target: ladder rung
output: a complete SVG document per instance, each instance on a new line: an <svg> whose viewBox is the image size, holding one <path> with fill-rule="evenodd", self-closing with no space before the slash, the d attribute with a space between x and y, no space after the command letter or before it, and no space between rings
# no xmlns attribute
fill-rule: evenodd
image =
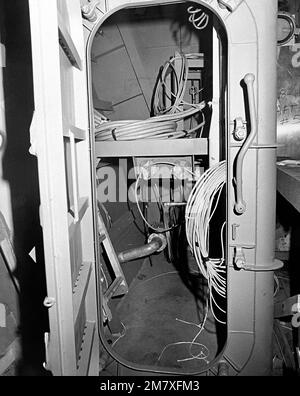
<svg viewBox="0 0 300 396"><path fill-rule="evenodd" d="M92 267L92 263L88 262L83 264L79 272L79 275L73 290L73 305L74 323L76 323L80 310L82 304L85 298L89 283Z"/></svg>
<svg viewBox="0 0 300 396"><path fill-rule="evenodd" d="M114 272L116 278L114 282L110 286L107 291L107 292L112 289L110 288L115 287L115 283L119 282L119 284L114 291L113 296L123 295L128 292L128 286L122 269L113 245L111 241L103 220L101 215L98 210L98 233L100 240L109 260L111 266Z"/></svg>
<svg viewBox="0 0 300 396"><path fill-rule="evenodd" d="M73 133L76 140L81 141L87 140L86 139L87 134L86 131L80 128L71 125L70 128L71 133Z"/></svg>
<svg viewBox="0 0 300 396"><path fill-rule="evenodd" d="M89 206L89 198L80 198L79 201L78 220L77 222L74 222L74 218L72 214L70 214L69 219L69 237L72 238L78 226L85 215Z"/></svg>
<svg viewBox="0 0 300 396"><path fill-rule="evenodd" d="M69 60L72 65L80 70L82 70L82 61L80 56L77 50L73 40L71 36L67 30L65 26L65 23L60 13L58 11L59 38L59 42L62 48Z"/></svg>
<svg viewBox="0 0 300 396"><path fill-rule="evenodd" d="M79 201L79 221L81 221L85 215L87 210L89 206L89 198L85 198L80 198Z"/></svg>
<svg viewBox="0 0 300 396"><path fill-rule="evenodd" d="M86 131L75 126L73 126L71 125L69 130L65 131L64 132L64 137L66 138L70 138L71 136L72 133L76 141L82 141L86 140Z"/></svg>
<svg viewBox="0 0 300 396"><path fill-rule="evenodd" d="M82 341L81 353L80 354L78 362L77 376L87 376L89 372L90 365L93 347L93 345L95 337L95 322L87 322Z"/></svg>
<svg viewBox="0 0 300 396"><path fill-rule="evenodd" d="M105 298L107 302L109 300L113 297L120 287L122 287L122 282L124 282L124 279L121 277L117 277L112 283L109 287L104 294L104 300ZM127 292L125 290L124 293L122 291L122 294L124 294Z"/></svg>

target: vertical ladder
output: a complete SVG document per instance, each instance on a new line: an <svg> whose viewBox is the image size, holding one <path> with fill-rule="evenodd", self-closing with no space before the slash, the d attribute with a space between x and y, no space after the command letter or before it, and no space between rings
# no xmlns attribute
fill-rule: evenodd
<svg viewBox="0 0 300 396"><path fill-rule="evenodd" d="M102 294L102 299L104 319L111 321L113 316L109 307L109 302L112 297L120 296L126 294L128 291L128 286L122 269L118 259L117 255L113 246L104 222L101 214L98 209L98 226L99 242L104 250L107 256L112 270L114 274L114 278L112 282ZM103 271L102 263L101 261L100 266Z"/></svg>
<svg viewBox="0 0 300 396"><path fill-rule="evenodd" d="M31 153L37 155L41 204L40 216L43 233L47 288L47 295L44 304L48 309L50 332L45 334L46 356L45 367L56 376L72 376L99 375L99 358L98 315L96 281L98 274L95 256L95 242L92 169L91 144L89 133L87 75L86 71L85 50L80 0L29 0L30 10L35 108L35 112L31 129Z"/></svg>

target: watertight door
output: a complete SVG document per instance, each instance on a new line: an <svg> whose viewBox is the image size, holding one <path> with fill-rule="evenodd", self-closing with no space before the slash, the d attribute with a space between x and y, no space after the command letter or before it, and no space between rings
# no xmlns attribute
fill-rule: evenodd
<svg viewBox="0 0 300 396"><path fill-rule="evenodd" d="M30 8L35 104L35 112L31 129L31 152L38 157L39 178L41 201L40 217L43 230L48 295L45 300L45 306L49 309L50 334L44 334L47 354L45 366L55 375L97 375L99 348L98 341L96 287L91 170L90 144L88 128L88 109L84 42L80 4L80 0L29 0Z"/></svg>

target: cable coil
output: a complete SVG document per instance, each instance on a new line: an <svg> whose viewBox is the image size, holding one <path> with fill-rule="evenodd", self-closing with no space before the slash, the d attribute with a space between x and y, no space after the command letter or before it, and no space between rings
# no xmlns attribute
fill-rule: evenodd
<svg viewBox="0 0 300 396"><path fill-rule="evenodd" d="M184 96L186 91L189 69L187 60L199 57L199 54L177 54L168 61L167 61L161 71L159 81L155 89L153 103L153 110L154 116L144 120L134 120L110 121L100 118L96 111L94 114L94 119L95 137L97 141L119 141L165 139L173 139L188 138L198 130L202 128L201 135L205 124L205 119L202 111L205 106L205 102L197 103L189 103L184 100ZM178 130L178 122L189 118L194 119L201 112L203 121L187 130ZM173 89L166 83L166 78L170 71L171 70L174 77L175 85ZM167 108L164 103L164 97L169 100L170 104ZM179 72L174 65L175 61L179 61Z"/></svg>
<svg viewBox="0 0 300 396"><path fill-rule="evenodd" d="M189 245L193 253L200 271L207 281L210 294L210 308L216 320L220 323L225 324L225 322L220 320L215 313L214 306L223 314L227 313L217 303L215 297L215 293L222 298L226 298L226 268L223 235L226 222L224 222L221 228L221 236L222 258L213 258L209 257L210 248L209 233L210 223L217 208L226 180L226 162L224 161L207 170L199 179L195 185L190 195L187 203L185 216L186 220L186 234Z"/></svg>
<svg viewBox="0 0 300 396"><path fill-rule="evenodd" d="M200 112L205 106L204 102L187 110L185 110L175 114L168 114L156 116L145 120L131 120L103 122L95 129L95 136L97 141L126 140L138 140L143 139L147 140L156 139L177 139L188 136L193 131L177 131L177 122L181 120L192 116Z"/></svg>
<svg viewBox="0 0 300 396"><path fill-rule="evenodd" d="M209 21L209 17L202 9L191 6L191 7L188 8L187 11L190 15L189 20L197 30L204 30L208 25Z"/></svg>

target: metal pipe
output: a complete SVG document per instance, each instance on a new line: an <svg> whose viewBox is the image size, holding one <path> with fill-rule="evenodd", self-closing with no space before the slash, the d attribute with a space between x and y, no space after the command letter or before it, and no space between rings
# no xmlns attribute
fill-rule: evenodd
<svg viewBox="0 0 300 396"><path fill-rule="evenodd" d="M188 204L185 202L177 202L179 203L175 202L166 202L168 203L163 203L164 206L169 207L174 207L185 206Z"/></svg>
<svg viewBox="0 0 300 396"><path fill-rule="evenodd" d="M125 263L140 258L147 257L155 253L160 252L164 250L167 244L166 237L162 234L152 234L148 239L148 243L145 245L127 250L118 254L118 258L120 263Z"/></svg>

